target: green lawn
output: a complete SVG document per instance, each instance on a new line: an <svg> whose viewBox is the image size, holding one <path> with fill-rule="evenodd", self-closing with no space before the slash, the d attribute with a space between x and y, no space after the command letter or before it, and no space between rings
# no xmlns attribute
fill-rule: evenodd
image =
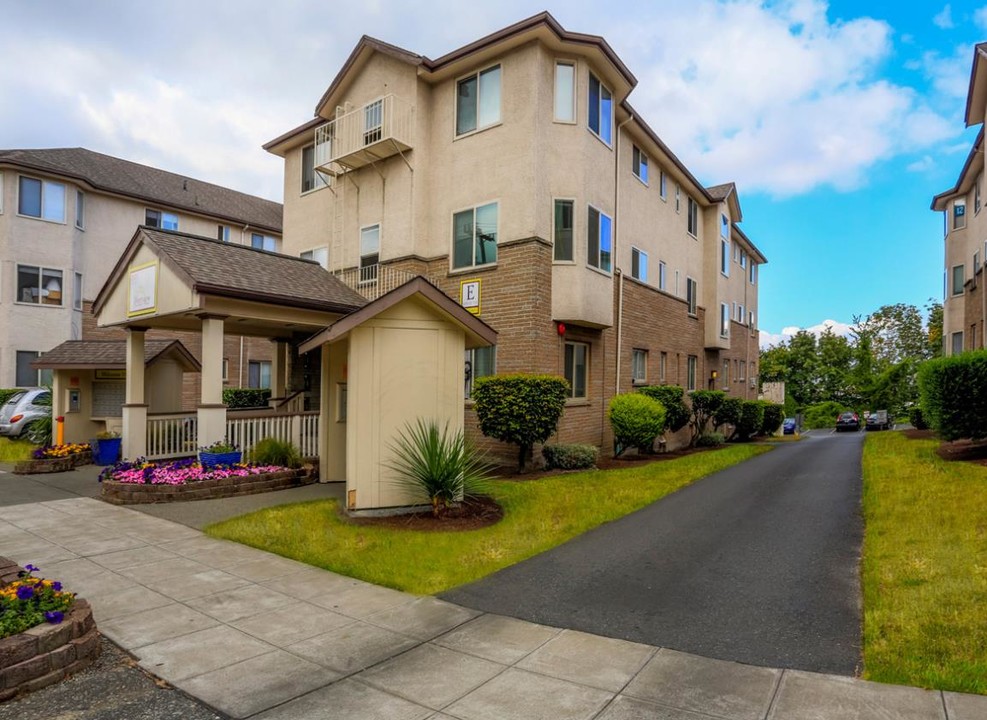
<svg viewBox="0 0 987 720"><path fill-rule="evenodd" d="M968 463L942 461L934 452L939 441L907 439L898 431L867 435L864 452L864 509L866 525L862 574L864 597L864 676L871 680L987 695L987 467Z"/></svg>
<svg viewBox="0 0 987 720"><path fill-rule="evenodd" d="M31 443L25 440L16 440L5 437L0 437L0 462L17 462L23 460L31 459L33 452L38 446Z"/></svg>
<svg viewBox="0 0 987 720"><path fill-rule="evenodd" d="M424 532L351 525L341 518L335 501L317 501L270 508L206 527L207 534L233 540L369 582L421 594L433 594L475 580L558 545L598 525L619 518L705 476L770 450L766 446L734 445L726 448L626 469L561 474L531 481L493 481L492 493L505 509L505 518L496 525L469 532Z"/></svg>

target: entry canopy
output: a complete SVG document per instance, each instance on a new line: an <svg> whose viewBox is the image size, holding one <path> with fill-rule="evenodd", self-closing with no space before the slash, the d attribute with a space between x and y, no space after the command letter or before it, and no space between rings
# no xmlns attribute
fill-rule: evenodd
<svg viewBox="0 0 987 720"><path fill-rule="evenodd" d="M96 369L126 369L126 340L78 340L64 342L31 363L34 369L75 369L79 370ZM145 365L149 367L161 359L172 359L178 362L184 372L200 372L201 365L180 340L151 339L146 341L145 352Z"/></svg>

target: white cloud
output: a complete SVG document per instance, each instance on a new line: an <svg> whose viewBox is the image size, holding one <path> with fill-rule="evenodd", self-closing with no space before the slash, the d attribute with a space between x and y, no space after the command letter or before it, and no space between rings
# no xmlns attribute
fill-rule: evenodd
<svg viewBox="0 0 987 720"><path fill-rule="evenodd" d="M906 169L910 172L922 173L931 170L935 167L935 162L931 155L924 155L923 157L909 164Z"/></svg>
<svg viewBox="0 0 987 720"><path fill-rule="evenodd" d="M831 319L827 319L815 325L803 328L796 326L783 327L780 333L772 333L762 330L760 331L759 344L762 349L775 345L786 343L797 333L804 330L818 337L828 330L837 335L846 337L850 335L853 329L852 325Z"/></svg>
<svg viewBox="0 0 987 720"><path fill-rule="evenodd" d="M952 17L950 4L946 4L940 12L934 16L932 20L935 25L941 29L951 29L955 26Z"/></svg>

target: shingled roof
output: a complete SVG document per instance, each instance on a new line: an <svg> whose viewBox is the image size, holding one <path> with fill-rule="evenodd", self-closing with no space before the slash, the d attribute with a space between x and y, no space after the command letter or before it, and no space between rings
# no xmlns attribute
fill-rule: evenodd
<svg viewBox="0 0 987 720"><path fill-rule="evenodd" d="M340 313L347 313L366 305L366 299L313 261L179 232L141 226L94 302L93 312L99 312L110 288L121 275L138 243L142 240L179 274L197 293L281 304L279 305Z"/></svg>
<svg viewBox="0 0 987 720"><path fill-rule="evenodd" d="M145 202L212 216L281 234L283 209L281 204L224 187L96 152L83 148L53 148L49 149L14 149L0 150L0 164L8 163L30 170L51 173L86 182L94 189L130 197Z"/></svg>
<svg viewBox="0 0 987 720"><path fill-rule="evenodd" d="M78 340L64 342L43 355L32 363L32 367L40 369L126 369L126 340ZM145 365L150 365L165 355L177 353L190 370L197 371L202 368L195 358L178 339L147 339L145 343Z"/></svg>

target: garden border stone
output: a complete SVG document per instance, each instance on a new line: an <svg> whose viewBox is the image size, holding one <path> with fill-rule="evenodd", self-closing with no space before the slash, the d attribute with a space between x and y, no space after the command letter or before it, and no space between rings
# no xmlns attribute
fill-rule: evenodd
<svg viewBox="0 0 987 720"><path fill-rule="evenodd" d="M193 482L184 485L125 483L109 480L102 480L101 499L112 504L148 504L225 498L293 488L315 483L318 477L311 468L303 468L246 476L234 476Z"/></svg>
<svg viewBox="0 0 987 720"><path fill-rule="evenodd" d="M35 474L61 472L69 471L79 466L93 464L93 457L92 450L76 453L59 458L31 459L17 462L13 470L14 474Z"/></svg>
<svg viewBox="0 0 987 720"><path fill-rule="evenodd" d="M84 669L93 663L100 653L99 635L89 602L77 597L61 623L55 624L45 623L0 640L0 702L51 685L74 673ZM11 560L0 556L0 586L15 580L23 569Z"/></svg>

